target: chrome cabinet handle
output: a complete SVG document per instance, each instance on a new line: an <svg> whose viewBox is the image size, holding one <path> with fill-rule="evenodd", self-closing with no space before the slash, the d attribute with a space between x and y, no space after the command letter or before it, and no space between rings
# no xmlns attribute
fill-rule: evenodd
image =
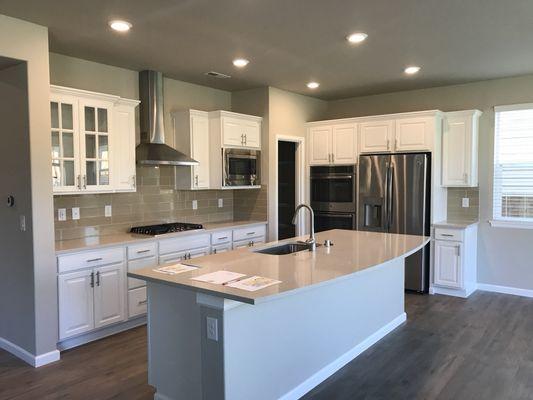
<svg viewBox="0 0 533 400"><path fill-rule="evenodd" d="M244 134L245 144L246 146L247 144L247 134Z"/></svg>
<svg viewBox="0 0 533 400"><path fill-rule="evenodd" d="M104 258L99 257L100 258L89 259L85 261L87 262L93 262L100 261Z"/></svg>
<svg viewBox="0 0 533 400"><path fill-rule="evenodd" d="M96 274L96 285L99 286L100 286L100 274L99 270Z"/></svg>
<svg viewBox="0 0 533 400"><path fill-rule="evenodd" d="M220 237L216 240L224 240L229 238L226 236L224 237Z"/></svg>
<svg viewBox="0 0 533 400"><path fill-rule="evenodd" d="M82 189L81 180L81 175L78 175L77 178L77 182L78 182L77 186L80 191Z"/></svg>
<svg viewBox="0 0 533 400"><path fill-rule="evenodd" d="M87 182L86 175L83 175L83 188L86 189L87 187Z"/></svg>
<svg viewBox="0 0 533 400"><path fill-rule="evenodd" d="M391 149L390 148L390 141L391 140L387 139L387 150Z"/></svg>
<svg viewBox="0 0 533 400"><path fill-rule="evenodd" d="M460 249L461 249L459 245L457 248L457 256L460 257L461 256L461 252Z"/></svg>
<svg viewBox="0 0 533 400"><path fill-rule="evenodd" d="M91 287L94 288L94 272L91 272L90 277L91 277L90 284Z"/></svg>
<svg viewBox="0 0 533 400"><path fill-rule="evenodd" d="M332 162L334 163L335 162L335 158L334 153L330 154L332 155Z"/></svg>
<svg viewBox="0 0 533 400"><path fill-rule="evenodd" d="M146 250L141 250L137 251L137 254L141 254L146 253L150 251L150 249L144 249Z"/></svg>
<svg viewBox="0 0 533 400"><path fill-rule="evenodd" d="M241 145L244 145L244 134L241 134Z"/></svg>
<svg viewBox="0 0 533 400"><path fill-rule="evenodd" d="M132 187L135 188L136 186L136 175L133 175L132 178Z"/></svg>
<svg viewBox="0 0 533 400"><path fill-rule="evenodd" d="M195 177L195 185L198 186L198 182L199 178L197 174Z"/></svg>
<svg viewBox="0 0 533 400"><path fill-rule="evenodd" d="M217 248L213 249L213 254L217 254L217 249L215 249Z"/></svg>
<svg viewBox="0 0 533 400"><path fill-rule="evenodd" d="M394 149L397 149L397 139L395 136L394 143Z"/></svg>
<svg viewBox="0 0 533 400"><path fill-rule="evenodd" d="M143 305L147 304L147 298L146 300L140 301L139 300L138 305Z"/></svg>
<svg viewBox="0 0 533 400"><path fill-rule="evenodd" d="M441 234L441 236L448 237L453 237L453 235L451 234Z"/></svg>
<svg viewBox="0 0 533 400"><path fill-rule="evenodd" d="M255 231L253 232L248 232L247 234L248 236L253 235L256 233Z"/></svg>

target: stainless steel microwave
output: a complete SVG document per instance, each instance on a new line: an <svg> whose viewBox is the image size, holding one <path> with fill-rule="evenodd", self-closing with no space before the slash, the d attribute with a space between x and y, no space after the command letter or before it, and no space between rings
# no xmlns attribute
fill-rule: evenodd
<svg viewBox="0 0 533 400"><path fill-rule="evenodd" d="M232 186L253 186L260 185L260 151L256 150L239 149L231 148L222 148L223 156L223 186L229 187Z"/></svg>

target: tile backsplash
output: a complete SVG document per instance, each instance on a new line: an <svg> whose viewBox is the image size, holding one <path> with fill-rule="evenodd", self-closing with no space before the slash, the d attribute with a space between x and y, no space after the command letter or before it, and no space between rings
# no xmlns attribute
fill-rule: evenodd
<svg viewBox="0 0 533 400"><path fill-rule="evenodd" d="M263 183L260 190L250 190L246 189L234 191L234 218L238 220L267 220L267 185Z"/></svg>
<svg viewBox="0 0 533 400"><path fill-rule="evenodd" d="M447 218L449 221L458 220L474 221L479 219L479 188L448 188L447 213ZM469 207L462 207L462 200L463 196L469 198Z"/></svg>
<svg viewBox="0 0 533 400"><path fill-rule="evenodd" d="M159 167L137 167L137 193L128 193L69 195L54 195L55 229L56 240L61 240L116 233L123 233L133 226L175 221L199 223L231 220L235 217L233 211L234 191L224 190L184 191L174 189L174 167L163 166ZM67 221L57 221L58 208L67 208ZM72 221L71 207L79 207L81 219ZM104 208L107 204L112 206L112 217L105 217ZM198 209L192 210L192 200L197 200ZM223 207L218 208L218 199L223 199Z"/></svg>

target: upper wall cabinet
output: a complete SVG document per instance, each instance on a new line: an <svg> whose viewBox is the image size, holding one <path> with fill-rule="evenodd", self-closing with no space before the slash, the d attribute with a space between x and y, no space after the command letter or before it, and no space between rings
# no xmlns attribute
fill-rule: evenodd
<svg viewBox="0 0 533 400"><path fill-rule="evenodd" d="M478 110L461 111L445 113L443 132L442 149L442 185L448 187L476 187L478 184L478 141L479 119L482 113Z"/></svg>
<svg viewBox="0 0 533 400"><path fill-rule="evenodd" d="M214 111L209 113L210 123L215 134L220 134L222 147L244 148L255 149L261 149L261 124L262 118L254 116L224 111Z"/></svg>
<svg viewBox="0 0 533 400"><path fill-rule="evenodd" d="M339 123L328 125L319 125L310 127L308 132L309 148L309 165L330 165L355 164L357 161L357 124L353 123Z"/></svg>
<svg viewBox="0 0 533 400"><path fill-rule="evenodd" d="M209 137L209 118L207 112L194 110L186 110L172 113L172 118L174 130L175 148L199 162L196 166L175 168L176 174L176 188L185 190L210 189L210 159L209 148L210 144Z"/></svg>
<svg viewBox="0 0 533 400"><path fill-rule="evenodd" d="M135 191L135 108L140 102L133 100L121 99L120 97L51 85L51 128L53 191L58 194L98 193L124 191Z"/></svg>
<svg viewBox="0 0 533 400"><path fill-rule="evenodd" d="M393 143L395 125L394 120L380 120L376 121L362 122L359 124L360 138L360 153L367 153L388 152L392 150L391 143Z"/></svg>

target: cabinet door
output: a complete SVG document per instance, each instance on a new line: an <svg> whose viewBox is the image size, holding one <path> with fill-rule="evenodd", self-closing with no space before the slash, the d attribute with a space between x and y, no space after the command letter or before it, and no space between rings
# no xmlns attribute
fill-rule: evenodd
<svg viewBox="0 0 533 400"><path fill-rule="evenodd" d="M261 126L260 122L243 120L242 125L244 134L245 144L246 147L260 149L261 147Z"/></svg>
<svg viewBox="0 0 533 400"><path fill-rule="evenodd" d="M136 144L135 129L135 107L131 105L120 105L115 107L114 116L114 131L111 138L114 151L112 159L114 174L111 176L113 189L123 192L132 192L136 191L136 171L135 148Z"/></svg>
<svg viewBox="0 0 533 400"><path fill-rule="evenodd" d="M332 128L329 126L322 126L320 127L314 127L310 128L309 133L310 150L309 163L311 165L325 165L330 164L331 160L331 140Z"/></svg>
<svg viewBox="0 0 533 400"><path fill-rule="evenodd" d="M196 189L209 189L209 121L207 116L192 115L190 116L192 157L200 164L192 167L192 186Z"/></svg>
<svg viewBox="0 0 533 400"><path fill-rule="evenodd" d="M78 106L76 97L63 95L51 95L50 109L51 115L52 179L53 189L54 193L74 193L79 192L81 185L80 178L79 145Z"/></svg>
<svg viewBox="0 0 533 400"><path fill-rule="evenodd" d="M112 190L111 182L113 173L110 161L113 156L112 141L110 136L113 131L112 126L113 105L109 102L94 100L79 100L80 129L80 142L82 185L83 190L91 192L104 192Z"/></svg>
<svg viewBox="0 0 533 400"><path fill-rule="evenodd" d="M462 288L462 271L461 254L462 246L461 242L443 241L436 240L435 243L435 273L434 280L435 285L453 288Z"/></svg>
<svg viewBox="0 0 533 400"><path fill-rule="evenodd" d="M374 121L372 122L364 122L359 124L360 136L360 153L365 153L386 152L391 151L391 138L393 137L394 129L394 121Z"/></svg>
<svg viewBox="0 0 533 400"><path fill-rule="evenodd" d="M124 264L120 263L95 269L94 305L95 321L95 327L98 328L114 323L122 321L126 318L125 311L125 285L124 281L125 275Z"/></svg>
<svg viewBox="0 0 533 400"><path fill-rule="evenodd" d="M434 131L434 118L405 118L396 121L395 142L395 151L421 151L425 150L430 151L432 150Z"/></svg>
<svg viewBox="0 0 533 400"><path fill-rule="evenodd" d="M226 117L222 117L222 124L223 146L244 147L244 132L242 124L239 119Z"/></svg>
<svg viewBox="0 0 533 400"><path fill-rule="evenodd" d="M356 124L346 124L344 125L335 125L332 129L332 160L334 164L355 164L357 161L357 128Z"/></svg>
<svg viewBox="0 0 533 400"><path fill-rule="evenodd" d="M63 274L58 275L59 338L63 339L89 331L94 328L93 294L92 282L95 280L91 278L92 269L83 271Z"/></svg>
<svg viewBox="0 0 533 400"><path fill-rule="evenodd" d="M442 177L442 181L443 186L470 186L472 177L470 173L472 160L470 156L471 152L471 123L468 118L455 118L447 118L443 135L442 161L443 165Z"/></svg>

